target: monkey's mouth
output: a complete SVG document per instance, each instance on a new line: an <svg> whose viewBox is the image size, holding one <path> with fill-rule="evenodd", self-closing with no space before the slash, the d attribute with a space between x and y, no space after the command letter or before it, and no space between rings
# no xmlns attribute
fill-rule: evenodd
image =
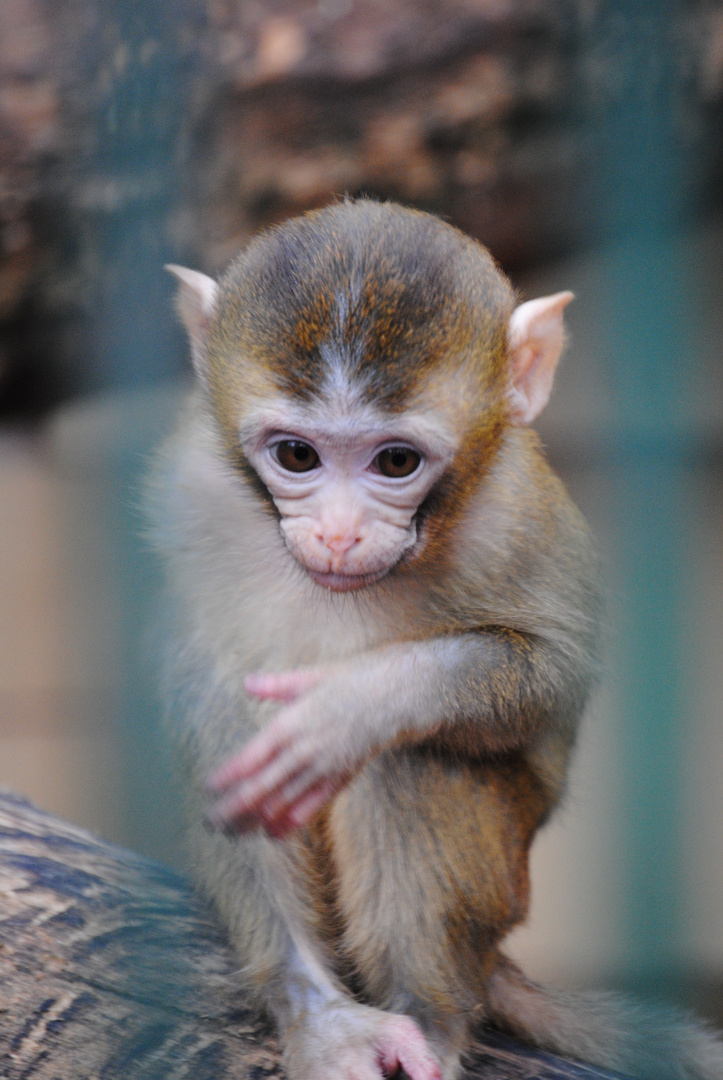
<svg viewBox="0 0 723 1080"><path fill-rule="evenodd" d="M335 592L344 592L358 590L373 584L381 579L387 572L387 567L374 572L363 574L348 574L332 572L322 572L306 568L307 571L316 584Z"/></svg>

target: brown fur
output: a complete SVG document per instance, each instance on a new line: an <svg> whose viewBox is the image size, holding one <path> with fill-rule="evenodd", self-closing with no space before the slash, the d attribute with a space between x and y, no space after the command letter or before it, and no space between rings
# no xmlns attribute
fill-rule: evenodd
<svg viewBox="0 0 723 1080"><path fill-rule="evenodd" d="M209 327L210 382L214 408L228 439L235 443L238 420L255 398L268 396L272 388L306 400L319 394L326 368L321 346L331 347L367 399L394 413L403 410L415 396L436 398L452 369L464 372L464 391L456 395L452 407L474 413L462 421L478 438L498 429L504 412L505 328L514 304L513 294L483 247L433 218L387 205L363 202L341 204L305 216L267 233L248 246L222 278L217 312Z"/></svg>

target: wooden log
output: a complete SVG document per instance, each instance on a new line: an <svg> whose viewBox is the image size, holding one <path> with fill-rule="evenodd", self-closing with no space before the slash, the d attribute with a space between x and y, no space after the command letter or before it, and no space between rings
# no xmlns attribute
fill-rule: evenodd
<svg viewBox="0 0 723 1080"><path fill-rule="evenodd" d="M257 1080L281 1075L278 1046L270 1026L245 1004L233 956L211 914L179 873L99 839L7 793L0 793L0 1076L9 1080ZM492 1032L466 1073L466 1080L601 1080L609 1074L539 1053Z"/></svg>

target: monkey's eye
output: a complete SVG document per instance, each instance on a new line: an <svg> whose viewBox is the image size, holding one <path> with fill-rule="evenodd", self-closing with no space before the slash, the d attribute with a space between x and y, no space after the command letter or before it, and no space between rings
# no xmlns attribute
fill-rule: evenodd
<svg viewBox="0 0 723 1080"><path fill-rule="evenodd" d="M416 471L421 461L421 455L410 447L396 446L384 449L376 456L373 462L373 468L384 476L391 478L404 478Z"/></svg>
<svg viewBox="0 0 723 1080"><path fill-rule="evenodd" d="M309 472L320 464L319 456L316 451L310 444L297 440L284 440L277 443L272 447L272 451L277 461L285 470L296 473Z"/></svg>

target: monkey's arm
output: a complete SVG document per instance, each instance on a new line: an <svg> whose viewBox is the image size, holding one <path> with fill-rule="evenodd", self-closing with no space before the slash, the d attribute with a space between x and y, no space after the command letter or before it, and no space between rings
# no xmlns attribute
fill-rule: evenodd
<svg viewBox="0 0 723 1080"><path fill-rule="evenodd" d="M533 637L505 629L490 630L388 646L345 663L278 674L255 674L246 681L246 691L260 698L280 700L284 705L268 726L209 779L209 790L222 798L208 815L214 824L237 832L259 825L278 837L308 822L318 809L376 752L399 743L433 741L469 756L502 753L527 744L554 728L570 740L584 700L587 679L552 646Z"/></svg>

